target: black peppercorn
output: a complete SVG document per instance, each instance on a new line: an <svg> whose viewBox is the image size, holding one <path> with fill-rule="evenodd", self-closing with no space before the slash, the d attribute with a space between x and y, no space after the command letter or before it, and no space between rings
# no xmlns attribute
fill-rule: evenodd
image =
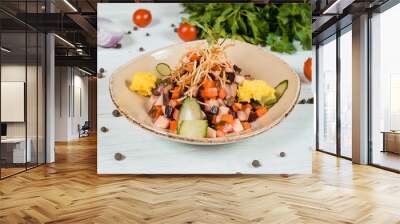
<svg viewBox="0 0 400 224"><path fill-rule="evenodd" d="M115 153L114 155L114 159L118 161L124 160L125 158L125 156L123 154L119 153Z"/></svg>
<svg viewBox="0 0 400 224"><path fill-rule="evenodd" d="M171 118L173 113L173 107L169 105L168 104L165 108L165 115L167 118Z"/></svg>
<svg viewBox="0 0 400 224"><path fill-rule="evenodd" d="M109 129L103 126L103 128L102 126L100 130L103 132L108 132Z"/></svg>
<svg viewBox="0 0 400 224"><path fill-rule="evenodd" d="M314 98L310 98L307 100L307 104L313 104L314 102Z"/></svg>
<svg viewBox="0 0 400 224"><path fill-rule="evenodd" d="M121 116L120 112L116 109L114 111L113 109L112 115L115 117L120 117Z"/></svg>
<svg viewBox="0 0 400 224"><path fill-rule="evenodd" d="M176 28L174 28L174 32L177 32L178 29Z"/></svg>
<svg viewBox="0 0 400 224"><path fill-rule="evenodd" d="M135 26L134 25L133 30L137 31L135 30L137 30L139 29Z"/></svg>
<svg viewBox="0 0 400 224"><path fill-rule="evenodd" d="M279 156L280 154L280 157L285 157L286 155L286 153L284 152L280 152Z"/></svg>
<svg viewBox="0 0 400 224"><path fill-rule="evenodd" d="M122 47L123 46L119 43L115 45L114 48L118 49Z"/></svg>
<svg viewBox="0 0 400 224"><path fill-rule="evenodd" d="M214 115L218 114L219 108L218 107L214 105L214 106L211 107L210 113Z"/></svg>
<svg viewBox="0 0 400 224"><path fill-rule="evenodd" d="M127 34L131 34L131 31L128 31Z"/></svg>
<svg viewBox="0 0 400 224"><path fill-rule="evenodd" d="M256 168L260 167L261 165L261 163L257 160L253 160L252 162L252 166Z"/></svg>
<svg viewBox="0 0 400 224"><path fill-rule="evenodd" d="M104 73L105 71L105 69L104 68L100 68L99 71L100 73Z"/></svg>
<svg viewBox="0 0 400 224"><path fill-rule="evenodd" d="M255 112L251 111L248 118L248 121L251 122L255 121L257 118L257 116Z"/></svg>
<svg viewBox="0 0 400 224"><path fill-rule="evenodd" d="M146 33L146 36L150 36L150 34L148 33Z"/></svg>
<svg viewBox="0 0 400 224"><path fill-rule="evenodd" d="M171 24L171 27L175 27L175 24Z"/></svg>
<svg viewBox="0 0 400 224"><path fill-rule="evenodd" d="M233 83L235 79L235 73L233 72L226 72L227 78L227 80L231 83Z"/></svg>
<svg viewBox="0 0 400 224"><path fill-rule="evenodd" d="M303 99L299 101L298 104L305 104L307 102L305 101L307 100Z"/></svg>
<svg viewBox="0 0 400 224"><path fill-rule="evenodd" d="M144 49L145 48L141 47L140 46L139 51L143 52L141 51L144 51Z"/></svg>

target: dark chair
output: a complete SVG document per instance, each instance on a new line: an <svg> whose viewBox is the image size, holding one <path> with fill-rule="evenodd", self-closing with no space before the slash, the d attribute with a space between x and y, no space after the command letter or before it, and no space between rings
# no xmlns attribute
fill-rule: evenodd
<svg viewBox="0 0 400 224"><path fill-rule="evenodd" d="M89 131L90 127L89 121L85 121L85 122L80 128L80 125L78 125L79 137L79 138L83 137L87 137L89 135Z"/></svg>

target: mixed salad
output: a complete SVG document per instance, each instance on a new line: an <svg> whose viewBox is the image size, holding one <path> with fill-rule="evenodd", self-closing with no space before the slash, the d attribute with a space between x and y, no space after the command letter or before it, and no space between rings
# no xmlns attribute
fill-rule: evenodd
<svg viewBox="0 0 400 224"><path fill-rule="evenodd" d="M173 70L167 63L159 63L156 67L156 71L160 74L159 78L150 72L139 72L134 74L129 89L144 96L149 97L146 108L156 127L168 130L173 133L188 137L200 138L204 137L214 138L241 133L252 128L252 123L262 116L266 116L270 108L282 97L288 86L288 81L284 80L273 89L266 81L253 79L251 75L243 75L242 70L239 66L230 62L224 50L231 45L221 42L209 46L199 45L189 50L187 54L182 57L177 67Z"/></svg>

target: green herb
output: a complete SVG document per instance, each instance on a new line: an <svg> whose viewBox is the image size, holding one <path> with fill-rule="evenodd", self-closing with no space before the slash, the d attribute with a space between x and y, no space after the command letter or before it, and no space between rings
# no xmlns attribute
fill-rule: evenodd
<svg viewBox="0 0 400 224"><path fill-rule="evenodd" d="M252 3L210 3L208 4L184 3L184 11L190 15L187 21L200 28L199 38L214 41L219 38L230 38L239 40L262 46L269 45L273 51L289 53L293 53L297 50L292 42L299 41L305 51L311 49L312 32L311 31L311 4L303 3L269 4L260 5L256 5Z"/></svg>

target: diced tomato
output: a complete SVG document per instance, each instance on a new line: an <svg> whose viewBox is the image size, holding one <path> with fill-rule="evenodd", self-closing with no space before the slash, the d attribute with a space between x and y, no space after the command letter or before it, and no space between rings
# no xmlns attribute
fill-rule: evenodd
<svg viewBox="0 0 400 224"><path fill-rule="evenodd" d="M200 59L202 57L198 54L196 53L189 53L188 55L188 59L193 62L194 61L196 61Z"/></svg>
<svg viewBox="0 0 400 224"><path fill-rule="evenodd" d="M246 130L251 129L251 124L248 122L242 122L242 125L245 131Z"/></svg>
<svg viewBox="0 0 400 224"><path fill-rule="evenodd" d="M211 71L220 71L221 70L221 66L218 64L216 64L211 67Z"/></svg>
<svg viewBox="0 0 400 224"><path fill-rule="evenodd" d="M175 120L171 120L169 124L169 130L172 132L176 132L177 126L177 121Z"/></svg>
<svg viewBox="0 0 400 224"><path fill-rule="evenodd" d="M204 92L203 94L205 98L214 98L218 96L218 92L217 88L206 88L205 87Z"/></svg>
<svg viewBox="0 0 400 224"><path fill-rule="evenodd" d="M242 109L242 104L240 103L234 103L232 106L233 111L237 112L238 111Z"/></svg>
<svg viewBox="0 0 400 224"><path fill-rule="evenodd" d="M163 116L163 113L162 106L157 106L159 105L155 106L155 110L153 114L155 116L152 116L156 119L159 118L162 114Z"/></svg>
<svg viewBox="0 0 400 224"><path fill-rule="evenodd" d="M222 88L221 88L218 93L218 97L222 99L226 99L225 98L227 95L226 91Z"/></svg>
<svg viewBox="0 0 400 224"><path fill-rule="evenodd" d="M225 122L229 124L232 124L234 119L233 120L233 116L230 114L223 114L221 117L221 121Z"/></svg>
<svg viewBox="0 0 400 224"><path fill-rule="evenodd" d="M267 108L265 107L259 107L255 112L258 117L262 116L263 115L267 112Z"/></svg>
<svg viewBox="0 0 400 224"><path fill-rule="evenodd" d="M214 81L210 79L206 78L206 80L205 78L203 82L203 86L206 90L206 88L211 88L216 87L216 85Z"/></svg>
<svg viewBox="0 0 400 224"><path fill-rule="evenodd" d="M172 94L171 98L173 99L175 99L179 98L179 97L181 93L181 88L178 86L177 86L172 90Z"/></svg>
<svg viewBox="0 0 400 224"><path fill-rule="evenodd" d="M173 114L173 119L178 120L179 118L179 110L175 108Z"/></svg>
<svg viewBox="0 0 400 224"><path fill-rule="evenodd" d="M189 72L192 72L193 70L194 64L192 63L188 63L183 66L185 68L183 69Z"/></svg>

